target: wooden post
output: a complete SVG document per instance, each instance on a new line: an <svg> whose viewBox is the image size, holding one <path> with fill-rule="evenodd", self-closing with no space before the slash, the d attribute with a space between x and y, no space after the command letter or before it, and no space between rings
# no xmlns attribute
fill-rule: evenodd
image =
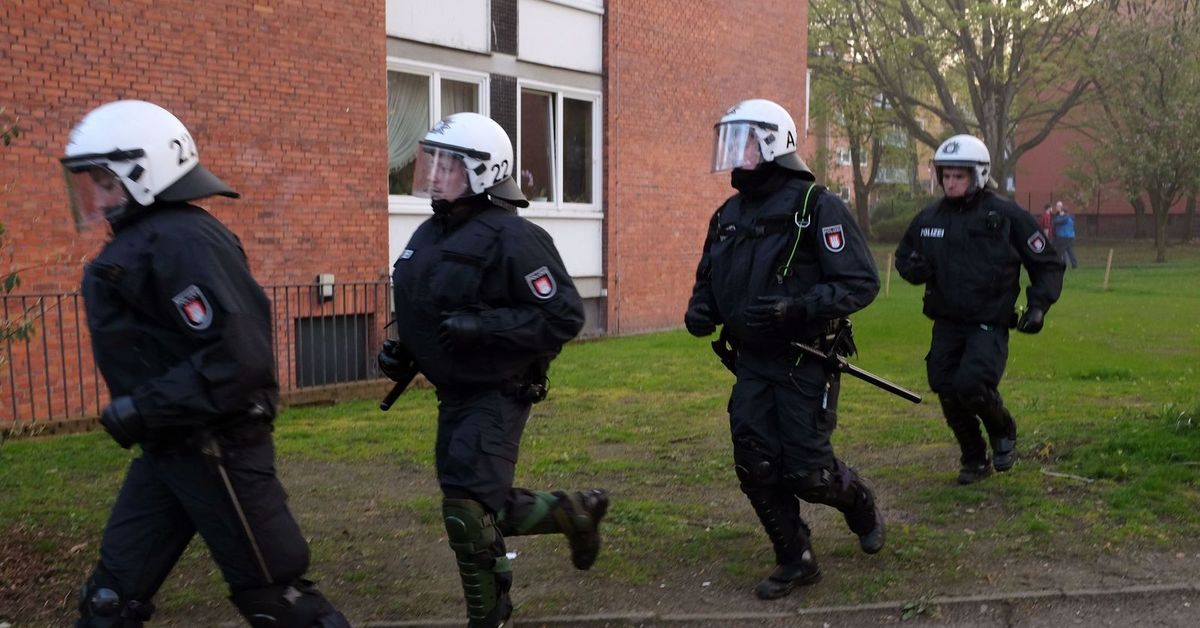
<svg viewBox="0 0 1200 628"><path fill-rule="evenodd" d="M1108 253L1105 272L1103 281L1103 285L1102 290L1107 291L1108 290L1111 267L1113 256L1113 250L1114 249L1110 248Z"/></svg>
<svg viewBox="0 0 1200 628"><path fill-rule="evenodd" d="M892 272L893 257L893 253L888 253L886 267L885 290L885 297L890 296L890 285Z"/></svg>

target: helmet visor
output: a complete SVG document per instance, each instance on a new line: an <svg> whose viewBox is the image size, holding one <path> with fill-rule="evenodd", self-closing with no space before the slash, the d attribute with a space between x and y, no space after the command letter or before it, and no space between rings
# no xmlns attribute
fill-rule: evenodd
<svg viewBox="0 0 1200 628"><path fill-rule="evenodd" d="M104 221L109 213L124 207L129 201L129 196L120 178L103 164L99 163L64 164L64 173L77 232L82 232L96 223Z"/></svg>
<svg viewBox="0 0 1200 628"><path fill-rule="evenodd" d="M764 161L759 145L757 132L753 125L747 122L738 121L716 125L712 166L712 172L720 172L737 168L748 169L753 169Z"/></svg>
<svg viewBox="0 0 1200 628"><path fill-rule="evenodd" d="M471 194L470 180L462 153L421 143L416 158L412 191L412 195L436 200L453 201Z"/></svg>

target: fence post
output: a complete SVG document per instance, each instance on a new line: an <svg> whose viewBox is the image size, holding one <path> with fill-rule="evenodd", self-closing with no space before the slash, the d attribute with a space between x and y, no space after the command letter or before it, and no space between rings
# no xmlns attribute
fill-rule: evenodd
<svg viewBox="0 0 1200 628"><path fill-rule="evenodd" d="M890 285L892 272L893 257L893 253L889 252L887 256L886 265L885 290L885 297L890 296Z"/></svg>

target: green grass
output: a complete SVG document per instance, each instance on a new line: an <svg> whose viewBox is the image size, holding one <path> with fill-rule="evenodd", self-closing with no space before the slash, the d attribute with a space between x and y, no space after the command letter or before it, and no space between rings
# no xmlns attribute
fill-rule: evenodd
<svg viewBox="0 0 1200 628"><path fill-rule="evenodd" d="M957 454L934 397L914 406L852 379L844 380L835 448L877 485L885 508L899 518L889 528L889 547L877 557L865 557L832 511L807 507L833 585L814 589L813 604L912 598L986 579L995 556L1083 556L1099 538L1110 551L1188 547L1200 533L1200 247L1172 247L1169 265L1154 265L1148 244L1118 246L1108 291L1101 289L1108 246L1079 246L1082 268L1067 273L1064 294L1040 336L1013 334L1002 392L1019 425L1021 461L1013 471L966 488L953 485ZM607 486L616 496L606 526L606 551L590 576L633 587L651 586L717 563L711 576L740 587L761 576L772 557L733 474L725 405L732 379L701 341L677 331L570 344L551 369L551 398L534 408L523 442L517 480L523 486L561 488ZM442 534L432 473L436 399L429 389L408 392L384 415L372 399L330 407L289 409L278 419L277 446L288 489L301 496L300 521L320 519L329 531L313 540L314 566L335 579L342 597L376 600L377 613L425 617L458 604L451 594L417 596L423 584L403 581L388 556L402 547L435 543ZM47 529L62 537L96 541L130 454L95 434L6 442L0 449L0 533L17 527ZM917 391L926 392L923 357L928 349L930 323L920 315L921 290L892 277L890 292L854 318L861 366ZM379 497L374 506L388 523L371 535L347 540L362 520L360 503L375 490L368 484L346 499L342 487L307 467L426 479L420 490ZM194 548L184 558L218 589L205 553ZM163 595L167 608L191 608L196 595L175 588ZM527 601L534 610L563 608L561 589ZM416 600L375 599L398 590L411 592Z"/></svg>

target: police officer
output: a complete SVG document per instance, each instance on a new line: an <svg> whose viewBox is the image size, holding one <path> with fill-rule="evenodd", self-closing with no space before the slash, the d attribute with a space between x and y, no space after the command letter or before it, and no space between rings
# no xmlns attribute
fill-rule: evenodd
<svg viewBox="0 0 1200 628"><path fill-rule="evenodd" d="M969 135L955 135L941 144L934 155L935 170L945 196L922 210L912 221L895 253L897 271L912 284L925 284L923 313L934 321L930 351L926 359L929 385L939 397L944 415L961 448L959 484L971 484L996 471L1008 471L1016 462L1016 426L997 389L1006 364L1010 325L1027 334L1039 333L1047 310L1060 296L1064 266L1034 218L1015 203L994 193L989 177L990 154L983 142ZM1026 292L1027 307L1018 319L1013 309L1020 291L1020 270L1023 265L1032 281ZM991 461L979 426L981 422L991 442Z"/></svg>
<svg viewBox="0 0 1200 628"><path fill-rule="evenodd" d="M715 345L736 376L729 407L736 474L774 548L776 568L754 588L758 598L771 599L787 595L795 586L816 583L821 574L811 549L809 528L801 518L798 500L833 506L841 512L864 552L877 553L884 545L884 525L872 491L856 472L835 456L831 443L839 388L838 373L820 361L798 356L790 341L823 344L844 317L869 305L879 290L878 274L864 238L841 200L814 183L814 176L796 153L796 127L790 115L776 103L755 98L732 107L717 123L713 171L732 170L731 185L738 191L712 215L685 321L688 331L697 337L708 336L723 324L721 339ZM844 354L850 347L840 344L821 348Z"/></svg>
<svg viewBox="0 0 1200 628"><path fill-rule="evenodd" d="M420 142L414 176L413 194L431 197L434 215L419 227L395 263L393 275L398 341L386 343L378 359L384 374L406 383L416 366L436 388L439 401L436 466L443 497L442 514L461 577L471 627L502 626L511 613L511 570L503 540L507 536L562 533L568 538L574 567L586 571L595 561L600 543L599 524L610 502L603 489L571 493L528 490L512 486L520 439L533 404L545 397L548 364L583 327L583 304L548 233L515 212L529 205L511 176L514 161L511 143L501 126L477 113L457 113L438 122Z"/></svg>
<svg viewBox="0 0 1200 628"><path fill-rule="evenodd" d="M88 113L72 132L62 161L78 228L108 222L113 236L84 272L82 288L96 363L112 397L100 419L105 430L124 449L139 444L143 452L131 463L104 532L98 564L81 591L77 628L141 627L153 612L152 598L197 531L208 546L230 589L230 600L253 627L349 627L347 620L303 576L310 562L307 544L286 504L286 495L275 474L272 429L278 394L273 358L271 304L251 275L239 239L210 214L189 202L209 195L238 196L200 163L193 137L173 114L149 102L129 100L108 103Z"/></svg>

